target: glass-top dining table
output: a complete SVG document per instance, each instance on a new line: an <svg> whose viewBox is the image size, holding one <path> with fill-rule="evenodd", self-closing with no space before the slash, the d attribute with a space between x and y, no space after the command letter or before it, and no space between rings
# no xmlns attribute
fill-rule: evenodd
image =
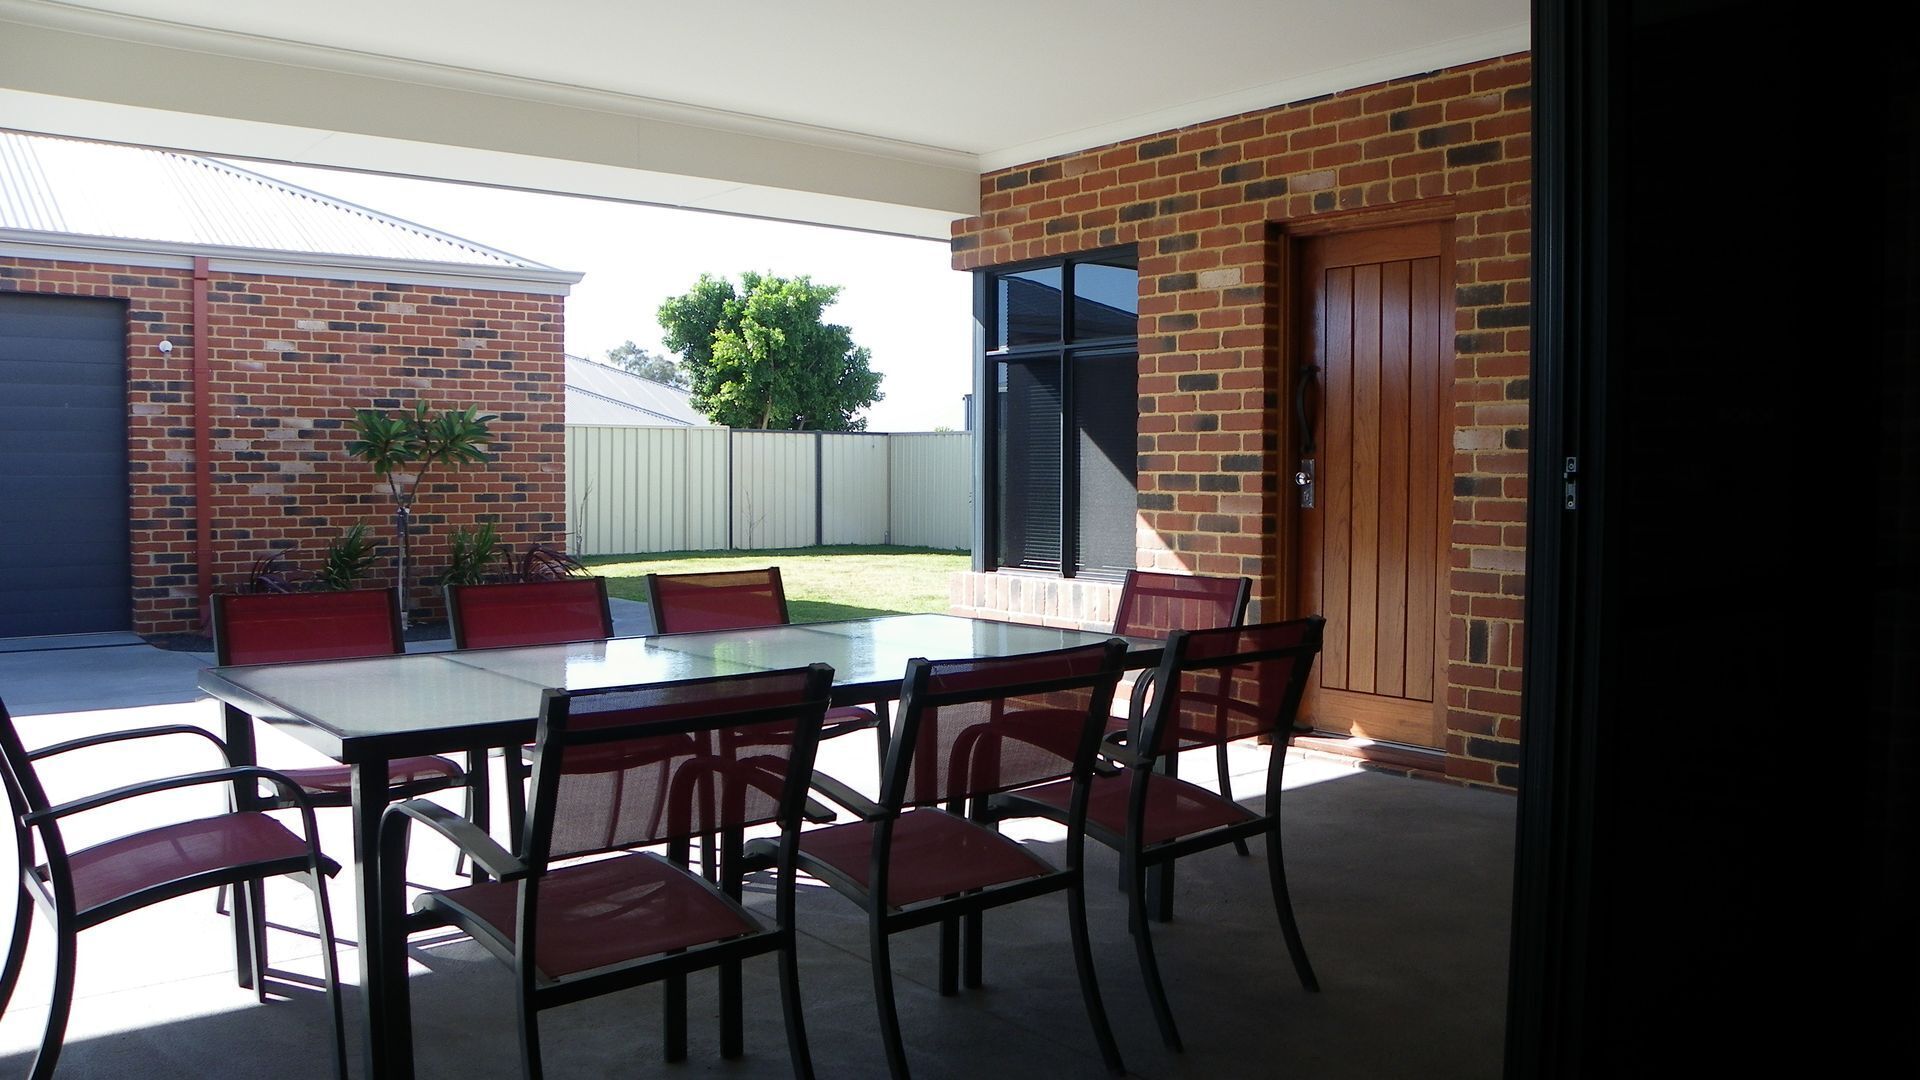
<svg viewBox="0 0 1920 1080"><path fill-rule="evenodd" d="M375 966L387 947L378 915L377 829L388 800L387 763L394 758L518 746L531 740L545 688L586 689L826 664L835 668L834 705L880 704L896 699L908 660L1014 656L1105 641L1110 634L928 614L685 634L619 638L558 645L413 653L391 657L207 668L200 673L198 687L225 706L225 737L237 762L254 761L253 722L265 723L351 768L351 809L367 1076L389 1076L386 988ZM1162 641L1128 638L1128 667L1143 668L1158 662ZM251 972L252 956L241 956L242 972Z"/></svg>

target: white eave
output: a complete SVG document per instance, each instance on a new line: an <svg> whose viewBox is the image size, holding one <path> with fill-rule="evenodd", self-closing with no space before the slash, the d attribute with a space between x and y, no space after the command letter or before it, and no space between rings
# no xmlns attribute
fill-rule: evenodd
<svg viewBox="0 0 1920 1080"><path fill-rule="evenodd" d="M175 269L191 268L195 257L207 257L211 271L355 281L379 281L419 285L564 296L584 277L583 273L545 268L507 268L413 260L269 250L0 228L0 252L22 258L122 264L132 266Z"/></svg>

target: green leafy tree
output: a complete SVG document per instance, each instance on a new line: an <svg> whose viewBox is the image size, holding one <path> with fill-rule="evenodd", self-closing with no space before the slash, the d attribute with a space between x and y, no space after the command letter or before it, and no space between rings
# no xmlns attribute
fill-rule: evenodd
<svg viewBox="0 0 1920 1080"><path fill-rule="evenodd" d="M882 398L879 375L869 369L870 351L853 343L848 327L824 322L824 311L838 297L840 287L813 283L807 276L785 278L746 272L737 290L730 280L703 274L690 292L665 302L658 311L667 347L680 355L690 380L694 406L716 423L732 427L783 430L865 430L866 421L853 415Z"/></svg>
<svg viewBox="0 0 1920 1080"><path fill-rule="evenodd" d="M385 479L395 504L395 530L399 540L399 563L397 575L402 599L403 620L408 609L411 517L416 496L424 480L438 467L452 468L489 461L490 425L498 416L479 413L476 408L448 409L435 415L430 405L420 401L411 412L403 410L396 416L373 410L358 410L350 426L355 437L347 445L348 456L369 463L377 476Z"/></svg>
<svg viewBox="0 0 1920 1080"><path fill-rule="evenodd" d="M608 362L633 374L683 389L689 387L689 378L673 358L656 355L629 340L607 351L606 356Z"/></svg>

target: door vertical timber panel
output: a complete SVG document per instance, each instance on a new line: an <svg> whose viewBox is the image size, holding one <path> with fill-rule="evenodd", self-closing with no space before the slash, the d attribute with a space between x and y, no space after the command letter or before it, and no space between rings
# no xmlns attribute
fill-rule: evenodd
<svg viewBox="0 0 1920 1080"><path fill-rule="evenodd" d="M1301 510L1298 590L1303 610L1327 616L1327 644L1304 710L1308 721L1321 730L1436 748L1444 739L1443 627L1448 538L1442 524L1447 501L1451 270L1447 229L1439 222L1311 238L1302 245L1298 295L1299 363L1318 365L1316 506Z"/></svg>

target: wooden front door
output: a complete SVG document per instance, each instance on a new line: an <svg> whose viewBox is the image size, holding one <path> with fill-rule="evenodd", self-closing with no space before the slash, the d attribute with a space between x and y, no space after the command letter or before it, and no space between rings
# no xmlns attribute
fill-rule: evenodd
<svg viewBox="0 0 1920 1080"><path fill-rule="evenodd" d="M1291 475L1312 457L1314 506L1299 508L1298 589L1301 611L1323 614L1328 621L1324 648L1301 713L1317 730L1438 748L1444 736L1453 313L1450 226L1435 222L1308 238L1300 247L1297 320L1302 335L1296 355L1296 389L1313 438L1309 445L1295 432Z"/></svg>

